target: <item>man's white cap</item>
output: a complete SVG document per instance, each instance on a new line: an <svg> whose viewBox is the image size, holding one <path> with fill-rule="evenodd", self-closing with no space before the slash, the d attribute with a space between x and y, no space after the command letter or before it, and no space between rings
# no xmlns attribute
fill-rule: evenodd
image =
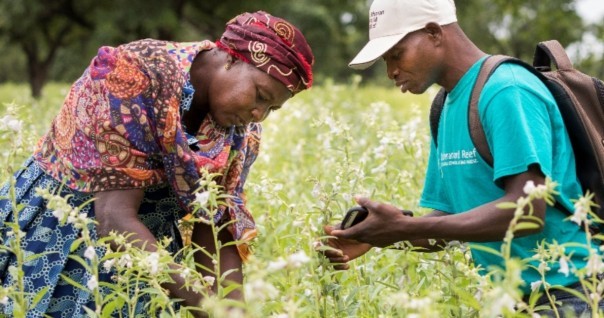
<svg viewBox="0 0 604 318"><path fill-rule="evenodd" d="M408 34L421 29L431 22L437 23L440 25L446 25L457 21L455 5L453 0L375 0L372 4L369 13L369 41L357 55L348 65L354 69L364 69L370 66L379 58Z"/></svg>

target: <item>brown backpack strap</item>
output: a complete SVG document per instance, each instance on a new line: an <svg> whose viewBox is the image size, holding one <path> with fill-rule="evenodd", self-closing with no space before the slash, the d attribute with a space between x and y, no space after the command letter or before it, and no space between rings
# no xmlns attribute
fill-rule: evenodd
<svg viewBox="0 0 604 318"><path fill-rule="evenodd" d="M483 127L479 117L478 108L478 103L481 92L489 77L500 64L507 61L516 59L508 56L500 55L494 55L487 58L483 63L481 67L476 81L473 88L470 98L468 116L468 121L470 136L478 152L486 163L493 167L493 157L489 147Z"/></svg>
<svg viewBox="0 0 604 318"><path fill-rule="evenodd" d="M488 79L499 65L505 62L516 64L522 66L528 70L543 81L545 78L540 72L530 65L516 58L503 55L494 55L487 58L482 64L476 81L472 90L469 103L468 118L468 124L471 139L475 146L477 151L484 161L492 167L494 160L487 141L485 132L479 117L478 108L479 97Z"/></svg>
<svg viewBox="0 0 604 318"><path fill-rule="evenodd" d="M551 40L538 43L534 54L533 61L533 66L537 69L541 71L550 71L552 62L557 70L570 70L574 68L573 65L564 48L557 40Z"/></svg>

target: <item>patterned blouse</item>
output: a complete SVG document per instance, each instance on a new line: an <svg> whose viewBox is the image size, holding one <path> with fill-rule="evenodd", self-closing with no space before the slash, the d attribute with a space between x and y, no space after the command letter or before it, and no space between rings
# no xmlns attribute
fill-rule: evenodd
<svg viewBox="0 0 604 318"><path fill-rule="evenodd" d="M179 43L146 39L115 47L102 47L85 72L73 85L50 129L38 144L34 157L48 174L75 190L83 192L95 192L120 189L140 188L169 182L185 212L190 212L201 168L223 174L220 183L231 198L215 217L215 221L221 220L228 210L228 217L237 220L229 228L235 239L243 242L237 246L244 261L249 253L247 242L257 234L252 216L246 208L243 186L251 165L257 157L262 126L253 122L244 129L221 128L207 114L195 136L187 134L181 123L181 112L190 106L194 90L188 81L190 68L193 60L199 52L213 48L214 44L210 41Z"/></svg>

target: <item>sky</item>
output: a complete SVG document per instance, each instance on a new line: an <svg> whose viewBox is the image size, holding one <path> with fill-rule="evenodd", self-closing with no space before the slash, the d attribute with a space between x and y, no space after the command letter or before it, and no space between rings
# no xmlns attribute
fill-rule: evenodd
<svg viewBox="0 0 604 318"><path fill-rule="evenodd" d="M604 0L577 0L577 13L581 16L586 20L590 22L594 22L601 21L604 16Z"/></svg>
<svg viewBox="0 0 604 318"><path fill-rule="evenodd" d="M604 43L592 34L585 33L580 43L575 43L566 48L570 58L575 61L583 59L591 54L600 55L604 54ZM602 23L604 16L604 0L577 0L577 13L588 23Z"/></svg>

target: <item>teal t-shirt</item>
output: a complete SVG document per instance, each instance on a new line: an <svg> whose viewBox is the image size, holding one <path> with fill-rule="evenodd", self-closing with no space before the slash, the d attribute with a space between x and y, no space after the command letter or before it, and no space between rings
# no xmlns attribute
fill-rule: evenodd
<svg viewBox="0 0 604 318"><path fill-rule="evenodd" d="M572 211L571 199L579 198L582 192L576 176L574 154L560 113L550 92L540 80L521 66L509 63L499 66L488 80L479 99L479 114L494 161L493 168L483 161L471 140L468 128L468 104L472 88L476 80L483 58L472 66L447 96L439 124L438 149L432 142L425 183L420 205L448 213L462 213L500 198L505 194L501 182L503 177L527 172L529 165L537 164L545 175L559 183L557 190L561 193L557 200ZM534 255L537 244L542 241L563 243L574 242L585 245L585 234L576 223L564 220L568 215L548 205L546 213L544 230L540 233L513 239L512 257L527 259ZM547 273L546 279L550 285L569 285L579 280L571 273L567 276L558 272L560 265L556 262ZM485 269L492 265L502 265L502 258L492 254L472 249L474 263ZM587 249L568 247L565 254L573 253L571 261L578 269L586 265ZM521 275L526 284L522 287L525 294L530 293L530 283L542 279L535 269L528 268ZM476 243L500 251L502 242ZM538 266L536 261L531 265Z"/></svg>

